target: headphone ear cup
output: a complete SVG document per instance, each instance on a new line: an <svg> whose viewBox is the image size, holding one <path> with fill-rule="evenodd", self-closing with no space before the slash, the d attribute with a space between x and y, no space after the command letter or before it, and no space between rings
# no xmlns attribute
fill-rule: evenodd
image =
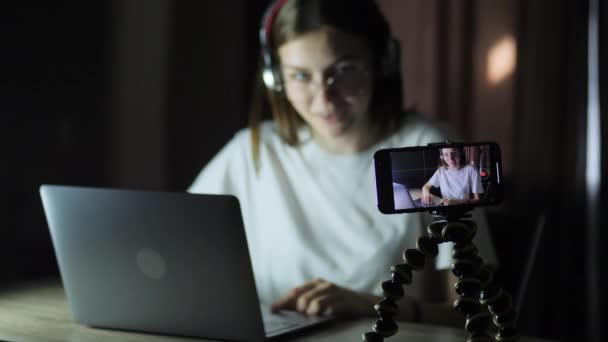
<svg viewBox="0 0 608 342"><path fill-rule="evenodd" d="M282 83L276 69L272 67L265 66L263 69L262 74L263 81L266 87L270 90L279 92L282 91Z"/></svg>
<svg viewBox="0 0 608 342"><path fill-rule="evenodd" d="M279 92L283 91L283 84L281 74L274 59L271 50L271 41L270 32L272 27L273 19L281 9L289 0L273 0L264 13L260 27L259 35L263 61L262 78L264 84L269 90Z"/></svg>
<svg viewBox="0 0 608 342"><path fill-rule="evenodd" d="M273 59L266 47L263 53L263 57L264 65L262 71L262 78L265 85L268 89L274 91L279 92L283 90L282 81L281 77L280 72L274 65Z"/></svg>

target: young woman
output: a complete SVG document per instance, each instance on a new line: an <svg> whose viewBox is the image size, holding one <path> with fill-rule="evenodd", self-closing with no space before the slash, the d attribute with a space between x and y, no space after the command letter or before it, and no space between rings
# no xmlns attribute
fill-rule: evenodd
<svg viewBox="0 0 608 342"><path fill-rule="evenodd" d="M461 148L444 148L440 150L439 161L440 165L428 182L422 188L422 202L426 204L431 204L431 196L430 191L432 187L439 187L443 198L442 205L468 204L474 203L480 200L480 195L484 191L478 171L472 166L463 162L462 158L464 154Z"/></svg>
<svg viewBox="0 0 608 342"><path fill-rule="evenodd" d="M309 314L330 314L340 316L374 315L373 305L380 300L380 283L390 278L389 266L402 263L401 254L404 248L412 248L427 225L423 215L383 215L377 210L372 158L375 151L381 148L421 145L445 139L439 131L413 114L402 111L401 85L397 46L391 37L387 23L373 0L278 0L266 11L261 30L262 55L264 63L253 105L250 128L240 131L201 172L190 188L190 192L235 194L240 200L259 295L262 302L272 304L273 310L294 310ZM406 289L409 295L400 301L401 319L443 323L457 317L445 295L441 303L430 304L425 301L424 290L436 286L435 292L456 297L447 271L442 271L440 283L426 273L415 274L416 283ZM439 269L448 269L452 262L450 246L442 246L435 266ZM493 252L483 229L477 242L486 260L492 260ZM272 113L272 120L265 121L261 118Z"/></svg>

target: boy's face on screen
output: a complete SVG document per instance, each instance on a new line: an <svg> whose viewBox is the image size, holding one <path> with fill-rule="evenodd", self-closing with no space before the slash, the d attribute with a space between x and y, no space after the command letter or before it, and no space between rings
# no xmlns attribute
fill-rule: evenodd
<svg viewBox="0 0 608 342"><path fill-rule="evenodd" d="M365 134L368 129L368 113L372 92L373 77L370 65L370 52L365 42L353 35L330 28L324 28L320 30L304 34L280 46L278 50L287 98L298 113L311 128L315 139L328 146L335 145L341 141L355 141Z"/></svg>

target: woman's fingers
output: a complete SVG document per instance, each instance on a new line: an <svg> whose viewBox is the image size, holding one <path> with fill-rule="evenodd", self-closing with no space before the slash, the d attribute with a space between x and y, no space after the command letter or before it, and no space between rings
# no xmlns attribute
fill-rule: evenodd
<svg viewBox="0 0 608 342"><path fill-rule="evenodd" d="M329 315L334 313L333 305L336 301L336 294L319 294L318 296L311 299L305 311L306 314L311 315Z"/></svg>
<svg viewBox="0 0 608 342"><path fill-rule="evenodd" d="M316 300L320 297L326 295L331 295L337 291L337 286L331 283L321 280L317 280L314 286L310 288L305 292L301 294L297 300L296 306L296 310L300 312L307 312L311 303Z"/></svg>
<svg viewBox="0 0 608 342"><path fill-rule="evenodd" d="M358 309L360 299L355 294L355 293L331 284L331 287L325 290L316 292L309 297L306 308L302 312L308 315L326 315L341 316L345 317L351 315L356 315L359 309ZM367 307L366 303L362 305ZM368 305L371 309L371 304Z"/></svg>
<svg viewBox="0 0 608 342"><path fill-rule="evenodd" d="M464 203L459 199L456 199L448 198L446 199L444 199L441 204L445 206L452 205L460 204Z"/></svg>
<svg viewBox="0 0 608 342"><path fill-rule="evenodd" d="M317 286L318 280L314 280L303 285L295 288L291 290L285 295L273 303L271 307L272 312L276 312L282 310L290 310L295 311L297 302L301 295L308 292L311 289Z"/></svg>
<svg viewBox="0 0 608 342"><path fill-rule="evenodd" d="M344 315L353 314L358 310L362 311L358 306L371 306L371 304L364 302L353 292L321 279L317 279L292 290L286 295L275 302L271 307L274 312L281 310L289 310L296 311L310 315Z"/></svg>

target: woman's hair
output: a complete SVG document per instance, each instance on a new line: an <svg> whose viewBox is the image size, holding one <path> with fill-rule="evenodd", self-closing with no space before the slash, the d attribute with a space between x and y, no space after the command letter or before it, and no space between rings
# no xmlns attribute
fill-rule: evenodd
<svg viewBox="0 0 608 342"><path fill-rule="evenodd" d="M378 135L382 136L394 132L401 124L405 115L402 109L402 90L398 48L389 45L395 44L391 35L389 26L374 0L288 0L279 10L274 18L267 40L267 47L274 61L279 61L277 50L282 45L307 33L320 30L325 25L353 35L365 41L372 54L372 61L375 75L369 113L372 122L378 126ZM283 90L278 92L266 89L262 77L263 58L260 58L260 64L252 98L250 121L254 161L257 169L260 137L259 127L262 120L271 112L279 134L285 143L294 146L298 144L298 129L304 122L288 100ZM394 63L392 72L386 73L386 64L391 52L394 58L390 63Z"/></svg>

